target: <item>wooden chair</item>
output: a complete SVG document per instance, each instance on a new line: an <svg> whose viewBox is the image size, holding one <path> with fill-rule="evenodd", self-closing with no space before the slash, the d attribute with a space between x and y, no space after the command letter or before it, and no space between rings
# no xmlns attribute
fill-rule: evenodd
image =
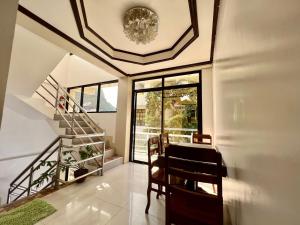
<svg viewBox="0 0 300 225"><path fill-rule="evenodd" d="M149 138L148 143L148 178L147 199L147 205L144 213L148 213L151 201L151 191L157 192L157 194L156 198L158 199L160 194L165 194L162 189L165 185L165 169L163 168L159 168L158 161L157 159L152 159L156 157L157 157L161 154L161 150L160 139L158 136L154 137ZM155 184L159 187L156 189L152 187L152 184ZM155 166L158 169L154 172L152 171Z"/></svg>
<svg viewBox="0 0 300 225"><path fill-rule="evenodd" d="M169 134L167 133L163 133L161 134L160 134L161 150L162 150L161 153L164 153L165 152L165 148L169 145Z"/></svg>
<svg viewBox="0 0 300 225"><path fill-rule="evenodd" d="M222 185L222 161L221 154L215 150L207 149L196 149L191 147L187 147L172 145L166 148L165 156L166 160L166 225L174 224L177 225L223 225L223 208ZM171 183L171 176L179 177L191 181L208 183L217 184L217 195L210 194L201 189L190 190L185 186Z"/></svg>
<svg viewBox="0 0 300 225"><path fill-rule="evenodd" d="M192 138L193 143L202 144L207 144L212 145L212 139L211 135L205 134L203 134L193 133Z"/></svg>

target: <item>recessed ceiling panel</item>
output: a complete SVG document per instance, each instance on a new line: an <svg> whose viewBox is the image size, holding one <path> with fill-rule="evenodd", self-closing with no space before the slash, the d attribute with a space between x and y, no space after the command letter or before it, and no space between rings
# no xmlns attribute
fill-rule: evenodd
<svg viewBox="0 0 300 225"><path fill-rule="evenodd" d="M115 48L142 54L158 51L164 49L170 48L191 25L191 21L188 0L155 0L151 1L139 0L134 1L124 0L82 0L85 8L88 25L96 32L100 35ZM138 45L128 39L123 32L123 19L125 11L136 6L140 6L149 8L158 14L159 19L158 34L155 40L145 45L141 44Z"/></svg>
<svg viewBox="0 0 300 225"><path fill-rule="evenodd" d="M102 0L72 0L71 4L81 38L88 42L107 56L112 59L136 64L145 65L174 59L199 36L198 27L196 0L188 0L174 1L180 9L182 6L182 20L178 18L179 14L176 17L174 12L170 12L172 4L171 0L167 0L162 4L158 4L158 0L152 1L150 5L145 1L140 0L137 4L127 0L122 0L124 4L121 5L108 3L112 1L106 1L106 10L98 10L101 5ZM125 11L135 6L147 7L154 11L159 11L161 15L158 15L160 19L159 25L158 37L152 42L146 45L140 44L130 41L125 35L123 31L123 19ZM168 11L166 5L171 4ZM176 42L170 42L173 38ZM164 45L168 47L163 48Z"/></svg>
<svg viewBox="0 0 300 225"><path fill-rule="evenodd" d="M119 75L132 76L144 74L151 74L163 71L165 72L180 68L189 69L196 68L200 65L211 64L213 60L213 53L216 30L217 25L218 11L220 0L62 0L20 0L18 19L18 24L48 40L82 57L86 60L96 64L106 70L115 73ZM186 41L193 37L193 33L187 23L197 24L198 33L198 37L186 45L182 42L176 47L177 55L170 59L149 64L145 63L139 64L116 59L120 54L109 50L112 55L108 55L103 52L104 48L100 50L98 45L100 42L98 38L86 32L86 34L93 42L83 39L79 31L77 24L77 18L83 19L82 15L76 16L72 5L75 1L79 12L80 6L80 1L88 5L86 11L90 11L89 7L95 8L94 12L87 16L87 21L90 20L91 26L95 26L96 32L103 32L103 38L107 38L111 45L115 45L119 48L124 48L133 52L137 55L146 55L150 53L152 42L148 46L138 45L125 39L123 32L122 21L122 16L125 11L130 8L137 5L145 6L156 12L160 18L162 13L170 19L176 18L175 24L179 26L174 28L170 25L167 29L167 40L171 42L169 43L160 37L159 42L155 44L152 49L155 51L162 47L169 47L171 43L177 40L185 26L188 26L186 37L182 38ZM187 6L190 14L192 9L197 16L197 20L184 17L187 13ZM108 13L100 22L92 18L97 16L96 11L100 14ZM122 43L122 38L129 43L127 44ZM116 16L114 19L114 7L116 10ZM195 2L196 8L190 7ZM136 47L127 48L130 44ZM175 29L178 34L179 35L175 35ZM103 25L107 25L104 30Z"/></svg>

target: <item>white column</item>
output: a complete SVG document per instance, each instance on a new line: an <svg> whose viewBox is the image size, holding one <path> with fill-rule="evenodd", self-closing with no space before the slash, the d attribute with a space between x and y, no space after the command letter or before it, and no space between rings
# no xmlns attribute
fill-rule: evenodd
<svg viewBox="0 0 300 225"><path fill-rule="evenodd" d="M116 154L117 154L124 157L124 162L128 162L129 160L129 156L130 148L129 150L130 140L130 131L131 109L131 101L132 85L132 81L126 77L119 79L118 94L118 103L116 121L115 142Z"/></svg>
<svg viewBox="0 0 300 225"><path fill-rule="evenodd" d="M6 87L8 74L10 63L11 54L14 31L16 21L16 17L18 4L18 0L0 0L0 28L1 32L0 37L0 127L1 125L2 116Z"/></svg>

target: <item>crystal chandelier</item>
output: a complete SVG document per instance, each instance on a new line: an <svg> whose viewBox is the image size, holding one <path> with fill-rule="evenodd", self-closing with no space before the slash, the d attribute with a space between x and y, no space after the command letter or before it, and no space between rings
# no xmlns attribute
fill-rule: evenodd
<svg viewBox="0 0 300 225"><path fill-rule="evenodd" d="M124 22L123 24L125 36L128 38L132 41L136 42L136 44L143 43L141 44L146 44L154 40L157 35L158 29L158 17L156 13L149 9L144 7L135 7L126 11L124 18Z"/></svg>

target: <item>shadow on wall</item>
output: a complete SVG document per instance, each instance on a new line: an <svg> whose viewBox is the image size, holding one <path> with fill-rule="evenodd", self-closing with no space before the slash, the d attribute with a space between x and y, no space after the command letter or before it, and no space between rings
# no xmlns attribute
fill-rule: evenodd
<svg viewBox="0 0 300 225"><path fill-rule="evenodd" d="M277 225L296 225L300 224L299 214L300 210L299 200L300 180L298 173L300 169L300 141L299 137L300 123L300 66L300 27L295 25L295 21L299 21L300 2L295 0L280 1L276 0L256 0L250 1L224 0L221 5L217 36L214 69L215 121L216 144L221 152L229 169L229 177L224 182L224 198L231 203L229 210L234 225L264 225L268 224Z"/></svg>
<svg viewBox="0 0 300 225"><path fill-rule="evenodd" d="M23 102L15 96L7 94L6 97L1 129L0 128L0 197L2 201L6 199L7 191L10 183L31 161L35 157L30 157L8 160L1 160L7 158L26 155L37 154L45 149L45 148L57 135L46 120L47 118L37 111Z"/></svg>
<svg viewBox="0 0 300 225"><path fill-rule="evenodd" d="M11 110L31 120L45 120L48 118L42 114L32 107L25 103L20 99L17 97L11 94L6 94L5 103L5 107L7 107Z"/></svg>
<svg viewBox="0 0 300 225"><path fill-rule="evenodd" d="M224 199L225 209L229 209L231 216L232 224L251 224L247 221L251 221L254 224L296 224L294 219L298 217L296 210L299 204L299 197L296 196L295 189L300 189L298 172L300 169L300 164L294 160L294 162L290 158L272 157L265 155L257 155L253 157L249 156L248 161L244 163L244 168L235 168L235 178L228 178L224 179ZM295 197L293 198L288 198L289 193ZM290 215L288 220L285 215ZM271 204L277 207L270 207ZM250 170L245 168L255 168ZM287 193L284 195L281 193Z"/></svg>

